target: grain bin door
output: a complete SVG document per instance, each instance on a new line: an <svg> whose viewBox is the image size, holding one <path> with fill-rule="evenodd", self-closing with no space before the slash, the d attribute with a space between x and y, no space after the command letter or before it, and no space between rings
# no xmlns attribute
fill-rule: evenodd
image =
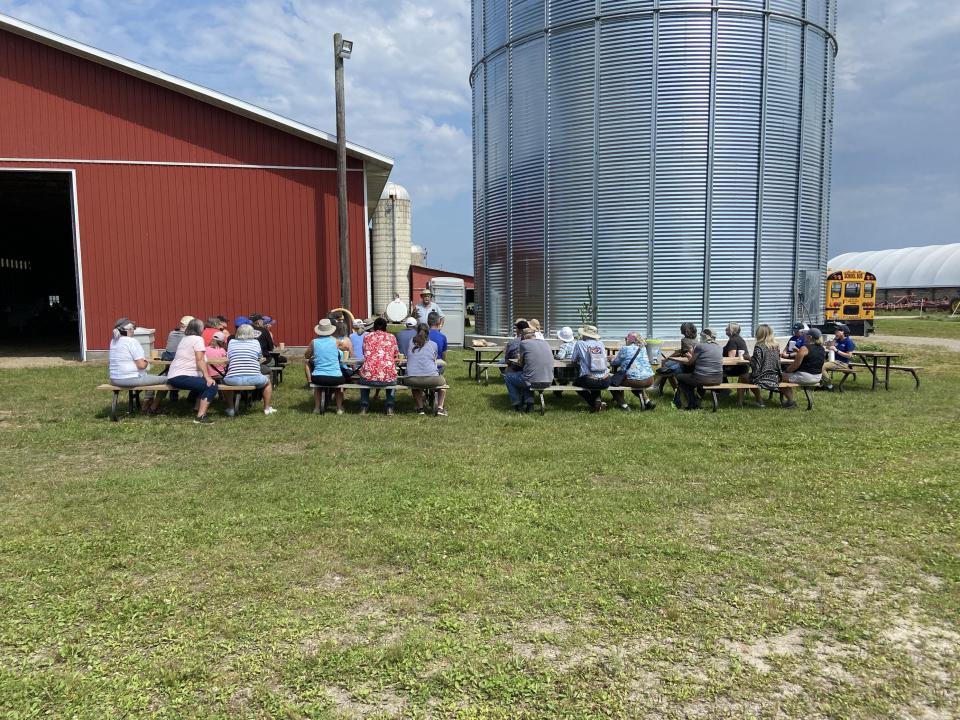
<svg viewBox="0 0 960 720"><path fill-rule="evenodd" d="M824 280L823 273L816 269L801 269L799 273L798 298L799 319L815 325L823 323L823 306Z"/></svg>
<svg viewBox="0 0 960 720"><path fill-rule="evenodd" d="M445 318L442 330L451 346L463 347L466 307L466 302L464 284L463 280L458 278L432 278L429 284L434 296L434 300L444 312Z"/></svg>

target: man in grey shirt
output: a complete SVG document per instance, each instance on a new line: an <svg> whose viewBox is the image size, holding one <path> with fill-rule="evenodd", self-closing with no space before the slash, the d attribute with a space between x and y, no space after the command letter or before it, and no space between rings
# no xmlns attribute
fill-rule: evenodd
<svg viewBox="0 0 960 720"><path fill-rule="evenodd" d="M696 389L706 385L717 385L723 383L723 349L717 344L715 335L710 329L704 329L701 335L701 342L694 347L690 354L693 367L691 371L682 373L676 376L679 386L679 390L674 400L674 404L679 408L679 392L687 398L687 410L699 409L700 402L695 393Z"/></svg>
<svg viewBox="0 0 960 720"><path fill-rule="evenodd" d="M535 337L535 332L531 327L523 330L516 357L512 364L519 370L508 369L504 376L506 385L514 410L521 412L530 412L533 402L532 387L546 388L552 384L554 365L552 349L546 341Z"/></svg>

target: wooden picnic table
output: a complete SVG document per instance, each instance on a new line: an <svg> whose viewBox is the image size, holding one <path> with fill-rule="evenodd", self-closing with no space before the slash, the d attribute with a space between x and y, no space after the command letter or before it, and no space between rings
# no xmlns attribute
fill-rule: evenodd
<svg viewBox="0 0 960 720"><path fill-rule="evenodd" d="M477 374L476 376L479 382L479 365L484 362L483 355L487 353L493 353L493 356L487 359L486 362L495 362L505 350L506 346L474 346L475 357L473 360L467 359L464 361L468 363L468 378L471 377L475 366L477 366Z"/></svg>
<svg viewBox="0 0 960 720"><path fill-rule="evenodd" d="M903 357L901 353L877 351L867 351L855 350L852 352L853 358L853 364L861 364L872 374L872 381L871 390L875 390L879 382L882 382L886 390L889 390L889 378L892 360L896 358ZM878 380L879 363L882 359L884 362L884 378L882 381Z"/></svg>

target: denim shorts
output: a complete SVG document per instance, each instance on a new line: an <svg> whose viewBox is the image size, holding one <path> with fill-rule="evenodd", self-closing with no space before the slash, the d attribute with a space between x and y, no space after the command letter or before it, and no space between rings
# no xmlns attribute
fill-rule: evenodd
<svg viewBox="0 0 960 720"><path fill-rule="evenodd" d="M251 385L260 388L264 387L270 382L270 378L261 374L248 374L244 375L238 375L230 376L224 379L224 383L228 385Z"/></svg>

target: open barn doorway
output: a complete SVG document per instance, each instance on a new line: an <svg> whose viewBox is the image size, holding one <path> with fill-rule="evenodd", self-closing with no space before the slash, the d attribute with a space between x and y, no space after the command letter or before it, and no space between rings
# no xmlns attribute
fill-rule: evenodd
<svg viewBox="0 0 960 720"><path fill-rule="evenodd" d="M74 233L72 171L9 170L0 168L0 356L56 356L78 359L82 354L81 313Z"/></svg>

